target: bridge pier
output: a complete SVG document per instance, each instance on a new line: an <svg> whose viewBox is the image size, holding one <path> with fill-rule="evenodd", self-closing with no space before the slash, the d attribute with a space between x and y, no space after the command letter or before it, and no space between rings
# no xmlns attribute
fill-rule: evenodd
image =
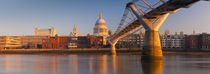
<svg viewBox="0 0 210 74"><path fill-rule="evenodd" d="M153 22L153 23L148 20L148 19L141 17L139 17L139 20L143 25L146 31L145 34L144 40L144 44L142 54L142 59L148 60L152 60L156 59L158 60L162 60L163 58L161 43L159 33L159 29L161 25L162 27L162 25L168 16L170 14L168 13L160 16L159 16L157 20Z"/></svg>
<svg viewBox="0 0 210 74"><path fill-rule="evenodd" d="M116 55L116 50L115 45L117 44L111 44L111 51L112 55Z"/></svg>
<svg viewBox="0 0 210 74"><path fill-rule="evenodd" d="M156 59L161 60L163 59L163 55L162 52L160 39L159 35L159 31L149 30L145 32L144 43L142 54L142 59L147 60L152 60Z"/></svg>
<svg viewBox="0 0 210 74"><path fill-rule="evenodd" d="M163 24L167 17L168 17L169 13L168 13L161 15L157 16L156 19L157 20L152 20L148 18L143 16L144 15L139 14L138 11L132 3L130 5L129 3L129 8L130 6L131 10L135 15L138 19L141 24L142 24L146 31L145 34L144 40L144 44L142 54L142 59L145 60L162 60L163 58L162 50L161 45L159 34L159 29L162 24Z"/></svg>
<svg viewBox="0 0 210 74"><path fill-rule="evenodd" d="M119 39L114 39L112 40L108 40L108 41L111 45L111 53L112 55L116 55L116 50L115 46L118 40Z"/></svg>

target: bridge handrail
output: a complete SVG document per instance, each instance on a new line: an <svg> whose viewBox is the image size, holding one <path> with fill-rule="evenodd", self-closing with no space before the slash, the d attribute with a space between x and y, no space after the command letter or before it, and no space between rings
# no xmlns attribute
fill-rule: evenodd
<svg viewBox="0 0 210 74"><path fill-rule="evenodd" d="M123 20L127 19L125 17L125 15L129 14L125 11L127 11L127 7L124 12L123 16L119 25L117 28L118 29L114 32L117 33L121 30L128 26L129 24L133 24L131 23L133 22L137 19L135 17L134 20L128 21L130 22L125 25L123 23L125 22ZM151 7L155 7L156 8L157 7L168 1L169 0L161 0L157 2L152 5ZM148 8L144 10L145 14L149 12L153 9L155 8L153 8ZM140 6L142 5L136 4ZM130 14L132 14L131 12ZM142 1L143 1L144 0L142 0ZM123 27L122 28L122 26L123 26Z"/></svg>

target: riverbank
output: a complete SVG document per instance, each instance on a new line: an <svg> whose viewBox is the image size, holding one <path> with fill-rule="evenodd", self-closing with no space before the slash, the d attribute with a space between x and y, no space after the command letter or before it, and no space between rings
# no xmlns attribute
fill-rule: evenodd
<svg viewBox="0 0 210 74"><path fill-rule="evenodd" d="M111 54L110 51L110 49L102 48L104 49L14 49L4 50L0 50L0 54L60 54L64 55L73 54ZM120 54L138 54L142 51L141 50L137 49L128 49L130 50L126 49L120 49L122 50L117 50L117 53Z"/></svg>
<svg viewBox="0 0 210 74"><path fill-rule="evenodd" d="M52 54L62 55L77 54L88 55L95 54L93 55L97 54L95 55L106 54L111 54L110 51L110 49L108 48L104 48L102 49L15 49L3 50L5 49L0 50L0 53L1 55L6 54ZM163 53L164 55L173 54L171 55L175 54L188 55L210 55L210 51L168 51L164 50ZM118 49L117 52L117 54L122 55L120 54L125 54L140 55L141 53L141 49Z"/></svg>

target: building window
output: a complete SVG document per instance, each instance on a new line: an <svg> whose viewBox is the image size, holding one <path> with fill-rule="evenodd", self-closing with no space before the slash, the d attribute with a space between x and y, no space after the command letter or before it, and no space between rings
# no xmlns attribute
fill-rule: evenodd
<svg viewBox="0 0 210 74"><path fill-rule="evenodd" d="M103 32L103 29L100 29L100 32Z"/></svg>

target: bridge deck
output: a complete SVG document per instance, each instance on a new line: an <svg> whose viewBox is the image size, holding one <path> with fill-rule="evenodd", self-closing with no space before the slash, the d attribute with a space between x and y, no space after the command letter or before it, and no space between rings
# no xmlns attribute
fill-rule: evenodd
<svg viewBox="0 0 210 74"><path fill-rule="evenodd" d="M170 0L168 1L165 3L164 3L161 5L153 9L144 15L144 18L146 18L150 20L151 21L153 21L162 15L166 14L167 13L175 13L178 9L183 8L184 8L188 7L197 2L201 0ZM137 20L136 20L124 28L120 31L116 33L108 39L111 41L112 40L117 41L114 39L119 39L119 37L124 36L126 35L124 34L129 34L127 33L134 31L132 30L138 28L136 27L141 28L139 27L143 25Z"/></svg>
<svg viewBox="0 0 210 74"><path fill-rule="evenodd" d="M159 16L167 13L174 13L179 9L181 8L190 6L190 5L195 3L199 1L200 0L171 0L167 1L167 2L152 10L143 16L148 19L155 19Z"/></svg>

